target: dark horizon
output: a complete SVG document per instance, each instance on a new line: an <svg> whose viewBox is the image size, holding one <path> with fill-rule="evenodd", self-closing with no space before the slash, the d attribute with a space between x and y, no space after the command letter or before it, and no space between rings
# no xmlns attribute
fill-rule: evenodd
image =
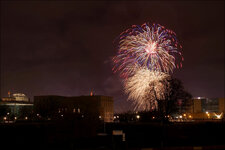
<svg viewBox="0 0 225 150"><path fill-rule="evenodd" d="M81 2L62 2L58 1L48 2L12 2L1 1L1 87L0 91L2 97L7 96L7 91L25 93L32 101L34 96L45 95L73 96L90 95L91 90L96 95L114 96L114 100L115 112L120 112L132 109L131 103L126 101L127 97L123 92L123 87L118 74L113 74L111 59L117 52L116 45L112 43L119 35L120 33L134 25L140 25L146 22L151 22L158 23L175 32L183 48L182 51L184 57L183 68L175 70L173 75L182 81L186 90L196 97L201 96L210 98L219 97L224 97L224 1L201 1L191 2L185 1L165 2L129 1L115 2L111 1Z"/></svg>

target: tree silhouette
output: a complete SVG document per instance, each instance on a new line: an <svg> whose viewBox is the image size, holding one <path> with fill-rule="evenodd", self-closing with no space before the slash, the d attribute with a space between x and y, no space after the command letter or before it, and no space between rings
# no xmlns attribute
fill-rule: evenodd
<svg viewBox="0 0 225 150"><path fill-rule="evenodd" d="M178 100L181 100L183 103L180 105L185 105L187 100L192 98L192 95L184 89L184 87L182 81L176 78L172 77L170 81L169 80L170 84L170 91L169 93L166 102L167 100L166 109L166 114L170 114L178 111L179 106L178 105Z"/></svg>
<svg viewBox="0 0 225 150"><path fill-rule="evenodd" d="M20 118L29 117L31 116L33 112L33 108L29 106L24 106L20 108L19 111L20 117L19 115Z"/></svg>
<svg viewBox="0 0 225 150"><path fill-rule="evenodd" d="M5 116L9 111L10 113L10 109L9 106L5 105L1 105L0 108L0 117L3 116Z"/></svg>
<svg viewBox="0 0 225 150"><path fill-rule="evenodd" d="M184 89L184 87L182 81L174 77L169 76L167 79L160 81L164 88L163 99L159 99L157 96L156 90L150 91L155 93L155 100L157 101L158 105L158 110L160 119L164 120L166 116L173 113L178 112L179 107L178 102L180 100L182 101L181 105L185 105L187 100L192 98L192 95Z"/></svg>

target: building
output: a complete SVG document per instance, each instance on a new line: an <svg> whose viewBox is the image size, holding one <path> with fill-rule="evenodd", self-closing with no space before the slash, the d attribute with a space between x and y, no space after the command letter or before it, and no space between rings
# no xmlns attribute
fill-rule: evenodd
<svg viewBox="0 0 225 150"><path fill-rule="evenodd" d="M195 119L220 119L224 118L225 108L225 102L224 98L211 98L199 97L195 97L195 98L188 100L185 105L185 113L184 113L188 118Z"/></svg>
<svg viewBox="0 0 225 150"><path fill-rule="evenodd" d="M10 96L6 97L2 97L2 100L0 102L0 118L4 120L12 120L20 118L26 116L31 113L32 113L33 105L34 104L30 102L28 97L25 94L21 93L15 93L11 95L10 91L8 94Z"/></svg>
<svg viewBox="0 0 225 150"><path fill-rule="evenodd" d="M29 102L29 99L25 94L21 93L14 93L12 97L14 97L16 100L17 101Z"/></svg>
<svg viewBox="0 0 225 150"><path fill-rule="evenodd" d="M10 94L9 97L4 97L3 96L2 101L16 101L19 102L17 101L25 102L29 102L29 99L25 94L21 93L15 93L11 96Z"/></svg>
<svg viewBox="0 0 225 150"><path fill-rule="evenodd" d="M87 117L97 118L104 121L105 122L112 122L113 120L113 99L112 97L104 96L95 96L91 95L93 96L81 96L75 97L55 96L35 96L34 99L34 109L35 113L39 114L46 117L53 117L57 115L62 115L60 116L71 114L82 114L82 116Z"/></svg>

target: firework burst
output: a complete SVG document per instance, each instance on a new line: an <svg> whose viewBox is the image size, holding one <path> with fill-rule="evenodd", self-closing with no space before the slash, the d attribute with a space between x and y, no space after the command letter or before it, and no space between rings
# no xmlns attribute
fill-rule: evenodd
<svg viewBox="0 0 225 150"><path fill-rule="evenodd" d="M120 72L120 77L127 78L134 75L136 68L144 67L151 71L161 72L168 73L172 73L174 68L182 67L183 58L179 49L183 48L179 44L176 38L176 34L173 31L166 29L162 26L158 24L153 24L151 25L146 23L140 26L133 25L131 29L126 30L125 32L121 33L119 41L119 49L117 55L113 59L114 64L113 71L116 72Z"/></svg>
<svg viewBox="0 0 225 150"><path fill-rule="evenodd" d="M168 81L170 77L168 74L162 72L152 71L146 68L139 68L133 76L124 81L125 83L124 82L125 93L128 94L128 100L132 101L135 107L135 110L153 110L158 108L158 100L164 100L165 98L165 93L167 93L169 88L169 83Z"/></svg>

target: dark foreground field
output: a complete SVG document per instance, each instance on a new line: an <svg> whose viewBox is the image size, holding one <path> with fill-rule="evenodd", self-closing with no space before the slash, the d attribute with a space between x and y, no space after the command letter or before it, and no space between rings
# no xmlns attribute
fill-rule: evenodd
<svg viewBox="0 0 225 150"><path fill-rule="evenodd" d="M0 149L8 149L51 150L66 150L89 149L146 149L148 148L157 149L225 149L225 122L210 122L188 123L146 123L118 123L106 124L102 124L90 121L62 121L58 122L25 122L10 124L0 124ZM121 130L125 134L125 138L120 135L112 135L112 130ZM102 133L105 131L106 134L97 134Z"/></svg>

